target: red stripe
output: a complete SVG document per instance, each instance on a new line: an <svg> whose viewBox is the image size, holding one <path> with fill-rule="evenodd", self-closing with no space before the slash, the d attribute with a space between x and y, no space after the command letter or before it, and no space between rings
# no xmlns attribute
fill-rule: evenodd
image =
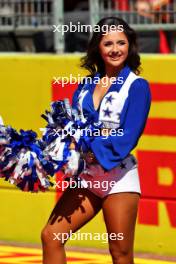
<svg viewBox="0 0 176 264"><path fill-rule="evenodd" d="M19 253L11 252L13 253L10 252L8 253L6 254L8 255L4 255L0 256L0 258L9 258L24 257L29 257L40 256L40 254L36 254L30 253L32 254L28 253ZM1 261L0 263L1 264Z"/></svg>
<svg viewBox="0 0 176 264"><path fill-rule="evenodd" d="M57 84L56 82L56 84L52 83L52 100L54 101L59 100L63 100L65 98L69 98L70 102L72 102L72 97L74 92L78 86L77 82L76 84L69 84L71 83L65 84L62 88L62 85L61 84Z"/></svg>
<svg viewBox="0 0 176 264"><path fill-rule="evenodd" d="M152 101L176 101L176 84L169 84L157 83L151 83L150 85L152 96Z"/></svg>
<svg viewBox="0 0 176 264"><path fill-rule="evenodd" d="M149 118L144 133L147 135L159 135L172 136L176 136L176 120L172 119L156 118ZM152 95L152 101L176 101L176 84L166 84L156 83L152 83L150 84ZM53 84L52 82L52 100L56 100L60 99L61 100L65 98L69 98L71 103L73 94L78 85L79 84L68 84L63 87L59 84Z"/></svg>
<svg viewBox="0 0 176 264"><path fill-rule="evenodd" d="M158 83L150 83L150 85L152 96L152 101L176 101L176 83L174 84L166 83L168 84ZM71 84L69 83L63 86L62 88L61 84L54 84L54 82L52 82L52 100L56 100L60 99L61 100L65 98L69 98L71 102L72 96L78 85L79 84Z"/></svg>
<svg viewBox="0 0 176 264"><path fill-rule="evenodd" d="M171 119L153 118L149 118L147 122L146 129L145 127L144 134L147 135L155 135L172 136L176 136L176 119Z"/></svg>

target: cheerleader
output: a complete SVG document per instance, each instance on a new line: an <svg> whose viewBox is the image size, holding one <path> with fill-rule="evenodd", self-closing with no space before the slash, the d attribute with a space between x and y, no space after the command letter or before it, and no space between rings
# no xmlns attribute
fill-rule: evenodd
<svg viewBox="0 0 176 264"><path fill-rule="evenodd" d="M98 24L100 31L95 30L89 43L86 56L82 60L82 66L91 72L89 78L79 85L73 96L73 107L78 110L83 119L88 119L90 116L94 122L102 122L101 132L98 136L94 134L87 140L85 139L82 146L82 151L86 162L84 168L79 174L77 180L81 183L81 187L73 188L69 187L66 189L53 210L47 224L43 229L41 235L43 247L43 264L62 264L66 263L66 258L64 246L69 236L61 240L62 234L69 234L78 230L88 222L102 209L103 214L108 236L109 250L114 264L134 264L133 250L135 227L138 205L141 194L137 162L131 152L135 147L144 129L150 107L151 97L148 82L139 76L140 70L140 58L137 50L136 33L126 22L119 18L115 17L108 17L100 20ZM121 234L120 239L112 239L111 233ZM107 188L103 189L103 182L108 182ZM69 148L74 149L75 145L73 141ZM100 183L97 188L96 182ZM57 239L54 235L58 234Z"/></svg>

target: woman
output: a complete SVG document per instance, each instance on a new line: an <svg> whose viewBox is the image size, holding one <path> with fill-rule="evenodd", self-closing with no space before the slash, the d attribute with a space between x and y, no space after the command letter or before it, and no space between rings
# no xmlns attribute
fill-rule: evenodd
<svg viewBox="0 0 176 264"><path fill-rule="evenodd" d="M150 92L148 82L136 75L139 74L140 58L137 52L136 35L134 31L121 19L114 17L109 17L101 20L98 24L100 28L100 32L94 32L89 44L87 54L82 61L82 66L89 70L92 78L92 82L80 84L73 97L73 107L78 108L84 119L90 116L96 122L101 121L105 127L101 131L101 135L92 137L88 147L85 141L83 149L86 160L86 168L79 174L82 184L85 188L67 188L53 210L48 222L42 232L43 252L44 264L58 264L66 263L66 259L63 242L53 238L53 234L74 232L78 230L89 221L102 209L108 234L114 233L118 234L123 233L123 239L109 239L109 248L112 258L114 264L130 264L134 263L133 256L133 248L135 225L140 194L140 188L136 160L130 153L135 146L144 128L150 107ZM105 192L101 185L100 187L87 185L88 180L93 182L96 180L102 183L103 179L109 182L115 181L113 186L109 184ZM111 133L112 129L123 131L123 135L120 133L115 135ZM108 136L104 137L104 130L106 130L106 136L108 127ZM94 81L99 77L99 83ZM69 148L74 148L73 142ZM105 24L108 29L104 32ZM116 82L113 81L116 76ZM123 31L119 30L123 27Z"/></svg>

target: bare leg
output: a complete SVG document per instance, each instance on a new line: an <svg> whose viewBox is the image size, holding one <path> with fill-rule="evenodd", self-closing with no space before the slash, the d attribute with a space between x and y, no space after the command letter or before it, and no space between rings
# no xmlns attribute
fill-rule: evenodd
<svg viewBox="0 0 176 264"><path fill-rule="evenodd" d="M108 234L115 233L117 237L117 233L123 233L123 240L113 239L115 238L109 239L109 248L112 258L114 264L134 264L133 250L134 236L135 227L137 212L138 204L140 196L136 193L119 193L113 194L107 196L102 203L103 213L105 221Z"/></svg>
<svg viewBox="0 0 176 264"><path fill-rule="evenodd" d="M70 231L74 232L78 230L98 213L101 208L102 200L88 190L83 188L77 189L72 189L68 187L68 188L59 200L50 216L49 220L47 224L44 228L42 232L41 236L43 247L43 264L66 264L66 257L64 249L64 243L60 240L55 238L54 233L57 234L69 233Z"/></svg>

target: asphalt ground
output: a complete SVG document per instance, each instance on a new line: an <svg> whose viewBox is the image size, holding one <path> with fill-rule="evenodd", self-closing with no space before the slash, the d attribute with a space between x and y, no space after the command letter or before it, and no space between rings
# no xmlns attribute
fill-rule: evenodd
<svg viewBox="0 0 176 264"><path fill-rule="evenodd" d="M0 264L35 264L42 263L42 251L40 245L29 245L20 243L6 242L0 242ZM73 263L76 264L112 264L111 258L107 250L103 250L87 248L67 247L66 246L67 262L69 264ZM135 264L176 264L176 257L160 256L155 254L139 253L135 253Z"/></svg>

